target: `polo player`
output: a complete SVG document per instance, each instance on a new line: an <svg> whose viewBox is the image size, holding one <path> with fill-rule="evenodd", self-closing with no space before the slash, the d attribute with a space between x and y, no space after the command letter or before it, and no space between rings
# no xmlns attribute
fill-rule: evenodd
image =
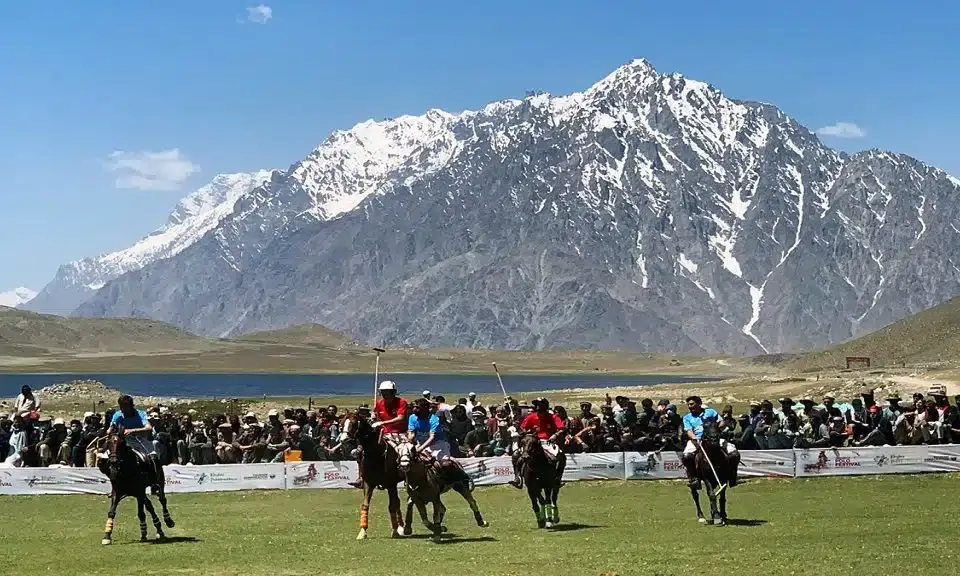
<svg viewBox="0 0 960 576"><path fill-rule="evenodd" d="M550 411L548 399L538 398L533 401L534 412L525 417L519 429L535 433L541 444L548 459L551 463L555 462L560 450L556 442L559 437L565 430L564 425L559 416ZM509 484L514 487L520 489L524 483L520 474L520 455L518 451L513 454L512 460L515 477Z"/></svg>
<svg viewBox="0 0 960 576"><path fill-rule="evenodd" d="M121 427L123 431L123 437L125 442L146 465L153 468L157 482L163 482L163 472L151 437L153 429L145 411L137 408L132 397L128 395L121 395L118 400L119 410L113 414L110 423L112 427Z"/></svg>
<svg viewBox="0 0 960 576"><path fill-rule="evenodd" d="M719 414L712 408L702 406L702 399L696 395L687 397L686 401L689 412L683 418L683 427L687 440L682 456L682 461L686 470L689 486L696 489L700 488L700 481L697 475L695 462L696 455L699 450L699 443L704 431L704 422L712 420L718 423L718 426L723 427L723 421L719 419ZM734 444L721 438L720 443L729 462L739 462L739 452ZM729 483L731 487L736 485L736 466L731 466L732 475Z"/></svg>
<svg viewBox="0 0 960 576"><path fill-rule="evenodd" d="M374 429L381 429L386 439L390 441L397 435L401 435L407 433L408 405L406 400L398 396L396 382L386 380L381 382L378 388L381 398L376 401L374 408L374 414L377 420L371 424ZM358 447L357 458L360 475L356 482L351 483L352 486L359 488L363 486L362 467L363 450Z"/></svg>

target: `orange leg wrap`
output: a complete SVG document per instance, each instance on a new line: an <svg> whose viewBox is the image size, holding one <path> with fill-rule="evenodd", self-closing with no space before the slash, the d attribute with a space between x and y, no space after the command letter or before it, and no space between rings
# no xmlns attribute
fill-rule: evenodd
<svg viewBox="0 0 960 576"><path fill-rule="evenodd" d="M368 509L361 509L360 518L360 525L363 530L368 528Z"/></svg>
<svg viewBox="0 0 960 576"><path fill-rule="evenodd" d="M112 531L114 527L114 521L111 517L106 520L105 527L105 532L108 533L112 533Z"/></svg>

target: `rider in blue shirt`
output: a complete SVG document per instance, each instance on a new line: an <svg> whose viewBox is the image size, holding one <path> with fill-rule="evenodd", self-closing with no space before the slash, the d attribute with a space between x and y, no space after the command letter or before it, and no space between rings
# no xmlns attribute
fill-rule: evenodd
<svg viewBox="0 0 960 576"><path fill-rule="evenodd" d="M118 400L119 410L114 413L110 421L110 427L119 427L123 429L125 443L146 463L154 466L158 481L163 482L163 473L152 440L152 426L145 411L135 407L133 398L128 395L123 395Z"/></svg>
<svg viewBox="0 0 960 576"><path fill-rule="evenodd" d="M689 412L682 418L684 434L687 440L682 456L682 461L685 466L689 485L694 488L698 489L700 485L696 472L695 461L696 455L699 450L698 444L703 435L705 421L719 421L719 414L712 408L704 408L700 396L691 396L686 399Z"/></svg>

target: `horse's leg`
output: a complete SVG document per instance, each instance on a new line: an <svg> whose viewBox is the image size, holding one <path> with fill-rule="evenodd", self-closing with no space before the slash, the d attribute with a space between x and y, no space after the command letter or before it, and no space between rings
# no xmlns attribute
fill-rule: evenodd
<svg viewBox="0 0 960 576"><path fill-rule="evenodd" d="M720 507L720 516L723 524L726 524L727 519L726 504L726 489L719 496L720 503L719 501Z"/></svg>
<svg viewBox="0 0 960 576"><path fill-rule="evenodd" d="M389 501L388 505L392 529L391 537L399 537L403 536L403 521L399 496L395 485L389 485L388 481L387 493Z"/></svg>
<svg viewBox="0 0 960 576"><path fill-rule="evenodd" d="M433 534L432 538L434 542L440 542L442 535L442 523L445 510L438 493L432 503L433 507Z"/></svg>
<svg viewBox="0 0 960 576"><path fill-rule="evenodd" d="M427 516L426 506L425 502L416 491L412 491L408 493L413 505L415 505L423 523L428 530L433 531L434 529L434 523L429 520Z"/></svg>
<svg viewBox="0 0 960 576"><path fill-rule="evenodd" d="M411 497L408 496L407 501L407 505L405 517L404 522L403 534L406 536L410 536L412 533L413 515L414 503Z"/></svg>
<svg viewBox="0 0 960 576"><path fill-rule="evenodd" d="M158 481L158 487L157 496L160 501L164 523L169 528L175 528L175 523L169 511L165 491L165 479L162 468L158 466L158 472L159 476Z"/></svg>
<svg viewBox="0 0 960 576"><path fill-rule="evenodd" d="M163 540L166 538L162 526L160 519L157 514L154 506L149 496L145 490L143 498L146 509L150 514L158 536L158 539Z"/></svg>
<svg viewBox="0 0 960 576"><path fill-rule="evenodd" d="M697 518L699 523L705 523L706 519L704 518L702 509L699 497L699 491L696 487L690 486L690 490L692 498L695 504L697 512Z"/></svg>
<svg viewBox="0 0 960 576"><path fill-rule="evenodd" d="M704 486L706 487L708 496L710 503L711 516L713 524L717 525L721 523L720 514L718 508L717 496L715 491L718 486L712 480L704 481Z"/></svg>
<svg viewBox="0 0 960 576"><path fill-rule="evenodd" d="M530 482L526 481L525 484L531 504L533 510L537 519L538 528L544 528L546 520L541 505L541 500L540 491L536 486L532 486Z"/></svg>
<svg viewBox="0 0 960 576"><path fill-rule="evenodd" d="M368 520L368 516L371 498L374 490L374 486L364 482L363 486L364 492L364 498L361 506L360 519L360 530L356 538L358 540L364 540L367 536Z"/></svg>
<svg viewBox="0 0 960 576"><path fill-rule="evenodd" d="M469 486L464 483L458 483L453 485L453 489L459 493L467 502L474 514L475 520L478 526L483 527L488 527L489 523L485 521L475 498L469 488Z"/></svg>
<svg viewBox="0 0 960 576"><path fill-rule="evenodd" d="M145 497L137 495L137 515L139 520L140 532L140 542L145 542L148 540L147 535L147 527L144 501Z"/></svg>
<svg viewBox="0 0 960 576"><path fill-rule="evenodd" d="M102 545L108 545L112 543L112 530L113 532L115 518L118 505L122 498L115 486L112 491L111 504L108 513L108 517L105 524L105 530L104 535L101 541Z"/></svg>

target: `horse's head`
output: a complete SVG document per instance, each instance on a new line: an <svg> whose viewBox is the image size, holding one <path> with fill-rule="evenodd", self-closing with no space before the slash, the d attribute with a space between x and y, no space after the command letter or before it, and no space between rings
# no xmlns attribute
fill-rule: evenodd
<svg viewBox="0 0 960 576"><path fill-rule="evenodd" d="M536 435L531 433L526 433L521 436L518 442L518 449L521 455L521 458L529 458L544 453L542 445Z"/></svg>
<svg viewBox="0 0 960 576"><path fill-rule="evenodd" d="M107 462L111 471L115 471L119 469L122 462L123 455L123 451L126 446L123 439L123 428L119 426L114 426L108 429L107 434L103 441L102 448L102 453L106 455Z"/></svg>
<svg viewBox="0 0 960 576"><path fill-rule="evenodd" d="M415 453L413 444L407 441L403 441L396 444L394 448L397 454L397 463L398 467L405 476L417 459L417 455Z"/></svg>
<svg viewBox="0 0 960 576"><path fill-rule="evenodd" d="M718 421L714 419L704 420L703 429L703 433L701 439L702 444L706 446L719 446L721 437L720 429Z"/></svg>

